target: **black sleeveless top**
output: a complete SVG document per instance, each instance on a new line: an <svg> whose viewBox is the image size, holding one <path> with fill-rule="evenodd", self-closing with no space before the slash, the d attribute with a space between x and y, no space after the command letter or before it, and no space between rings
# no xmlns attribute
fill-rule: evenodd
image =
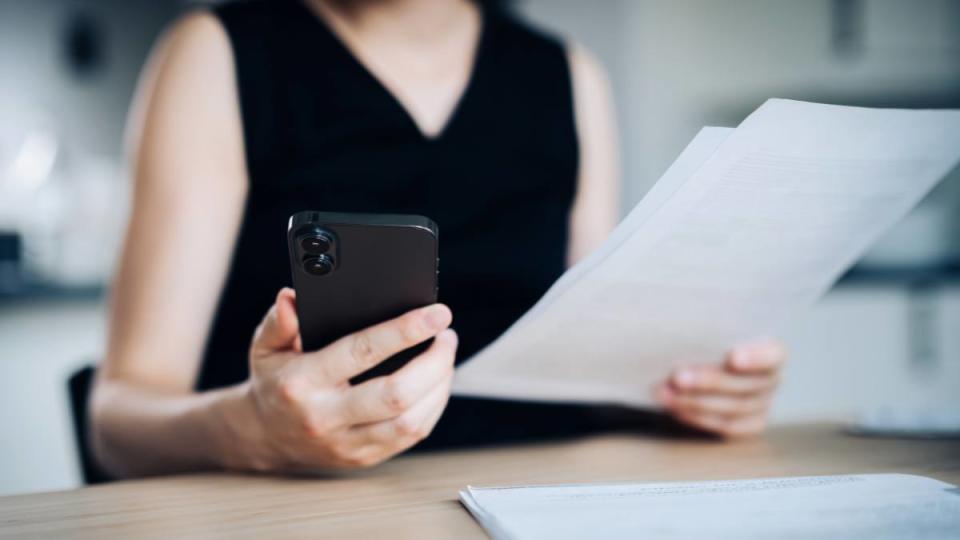
<svg viewBox="0 0 960 540"><path fill-rule="evenodd" d="M437 222L440 232L440 300L451 307L460 341L458 361L464 360L495 338L532 305L564 271L570 208L575 191L578 157L570 73L562 44L525 26L499 11L485 8L480 41L471 78L445 129L435 138L427 138L392 94L351 54L320 18L299 1L263 1L230 2L214 10L229 35L234 53L250 183L248 198L230 269L211 330L197 387L205 390L241 382L248 376L247 351L253 330L272 303L279 288L291 284L284 232L289 215L302 210L423 214ZM583 407L521 404L494 400L453 398L436 430L420 447L478 443L581 432L592 425L592 415Z"/></svg>

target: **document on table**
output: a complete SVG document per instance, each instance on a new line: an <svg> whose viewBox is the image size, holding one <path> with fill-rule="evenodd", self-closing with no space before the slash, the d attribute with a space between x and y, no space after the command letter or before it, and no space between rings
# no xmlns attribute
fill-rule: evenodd
<svg viewBox="0 0 960 540"><path fill-rule="evenodd" d="M656 538L665 539L817 539L874 540L912 538L957 538L960 533L960 488L930 478L897 474L880 474L652 484L599 484L480 488L468 487L460 492L460 500L488 533L497 540L589 538L618 539Z"/></svg>
<svg viewBox="0 0 960 540"><path fill-rule="evenodd" d="M564 274L537 304L500 337L457 369L454 394L531 400L600 402L642 406L651 405L650 388L679 364L719 361L732 346L757 338L778 335L791 318L812 304L880 235L902 217L960 162L960 111L881 110L834 106L771 99L735 129L705 128L599 249Z"/></svg>

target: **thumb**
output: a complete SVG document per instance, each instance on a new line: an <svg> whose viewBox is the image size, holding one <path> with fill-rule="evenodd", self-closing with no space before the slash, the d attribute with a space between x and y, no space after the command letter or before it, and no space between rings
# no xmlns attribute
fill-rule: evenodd
<svg viewBox="0 0 960 540"><path fill-rule="evenodd" d="M729 372L744 374L764 374L778 369L784 362L787 356L787 349L781 342L771 339L765 339L752 342L736 348L728 354L724 365Z"/></svg>
<svg viewBox="0 0 960 540"><path fill-rule="evenodd" d="M299 327L295 304L295 292L291 289L285 287L279 291L274 304L270 309L256 330L251 348L252 357L258 357L270 354L274 352L295 349L299 340Z"/></svg>

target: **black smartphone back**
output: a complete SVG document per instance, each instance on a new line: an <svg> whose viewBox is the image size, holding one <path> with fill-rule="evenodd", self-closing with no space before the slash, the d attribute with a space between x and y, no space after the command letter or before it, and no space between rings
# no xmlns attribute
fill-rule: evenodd
<svg viewBox="0 0 960 540"><path fill-rule="evenodd" d="M288 225L288 243L301 337L305 351L319 349L343 336L398 316L412 309L435 303L437 298L438 256L438 229L428 217L410 215L337 213L305 211L291 216ZM429 345L425 343L396 355L353 380L357 382L392 372Z"/></svg>

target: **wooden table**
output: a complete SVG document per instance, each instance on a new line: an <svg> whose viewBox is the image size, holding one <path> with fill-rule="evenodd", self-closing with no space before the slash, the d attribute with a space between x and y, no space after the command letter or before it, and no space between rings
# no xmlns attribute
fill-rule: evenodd
<svg viewBox="0 0 960 540"><path fill-rule="evenodd" d="M608 436L560 443L417 455L399 458L375 469L334 478L288 478L218 474L193 475L124 482L69 491L0 498L0 537L141 538L344 538L355 540L370 538L410 539L453 538L485 538L481 529L457 501L458 490L467 484L482 485L582 482L636 482L881 472L917 473L960 484L960 441L913 441L858 438L845 435L836 426L808 425L774 429L762 440L731 443L636 436Z"/></svg>

